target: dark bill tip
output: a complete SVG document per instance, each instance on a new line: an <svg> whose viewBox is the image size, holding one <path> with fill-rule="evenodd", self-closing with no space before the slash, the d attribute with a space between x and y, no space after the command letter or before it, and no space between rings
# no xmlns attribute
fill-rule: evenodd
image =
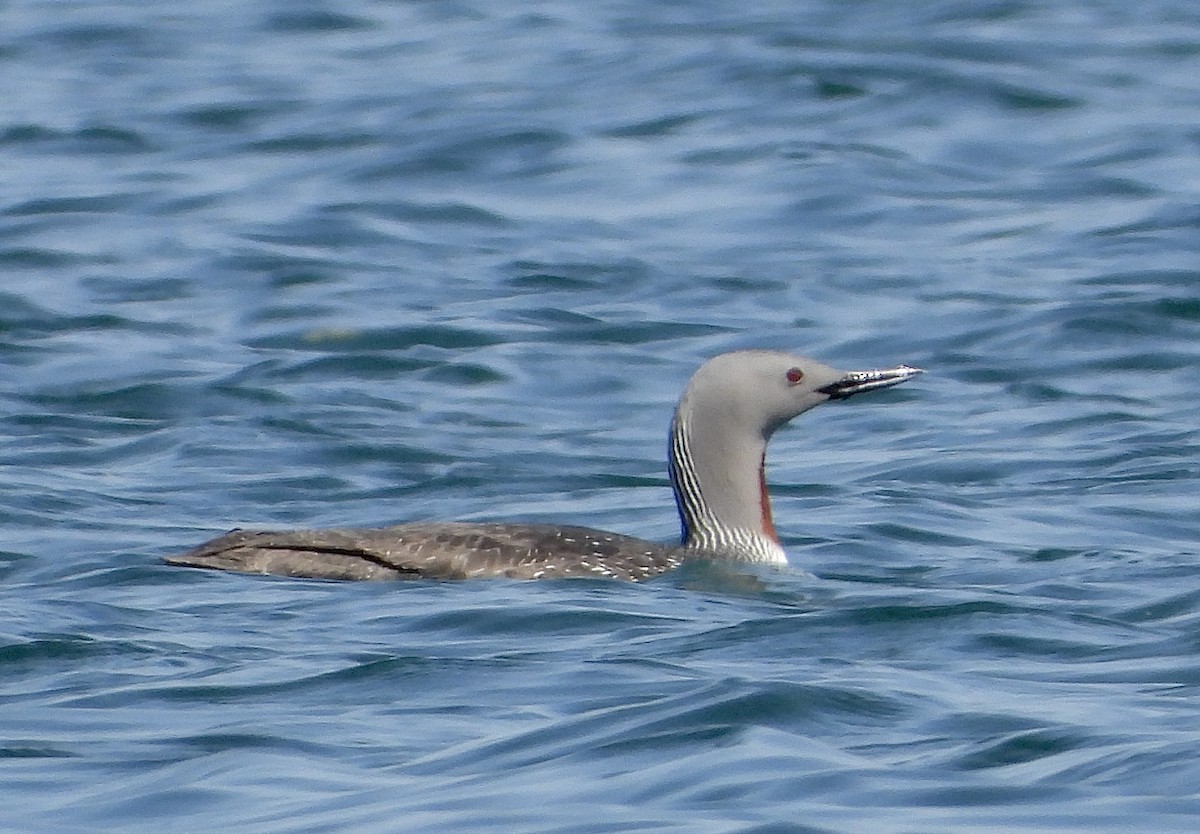
<svg viewBox="0 0 1200 834"><path fill-rule="evenodd" d="M922 369L902 365L894 368L847 372L840 380L817 390L821 393L828 395L831 400L843 399L859 393L890 387L904 382L922 373Z"/></svg>

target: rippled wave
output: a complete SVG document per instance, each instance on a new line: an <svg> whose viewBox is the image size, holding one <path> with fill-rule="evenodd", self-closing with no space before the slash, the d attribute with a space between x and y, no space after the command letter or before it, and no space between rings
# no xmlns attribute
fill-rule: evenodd
<svg viewBox="0 0 1200 834"><path fill-rule="evenodd" d="M0 747L9 825L24 831L630 831L744 832L1193 831L1196 817L1196 514L1197 198L1194 179L1197 15L1188 4L813 3L798 7L608 3L495 8L477 3L127 5L27 1L3 12L0 227L1 461ZM805 416L772 442L769 476L793 570L737 571L694 566L643 587L594 582L349 585L204 574L163 568L157 559L227 527L371 524L422 518L568 520L669 541L678 532L663 462L668 414L691 370L708 354L750 345L791 348L849 368L908 362L928 369L919 384Z"/></svg>

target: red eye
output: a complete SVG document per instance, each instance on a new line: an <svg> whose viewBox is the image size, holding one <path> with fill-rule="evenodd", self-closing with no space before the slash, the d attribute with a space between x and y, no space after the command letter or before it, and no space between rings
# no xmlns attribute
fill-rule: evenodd
<svg viewBox="0 0 1200 834"><path fill-rule="evenodd" d="M787 371L786 376L789 383L793 385L798 384L804 377L804 372L799 368L793 367Z"/></svg>

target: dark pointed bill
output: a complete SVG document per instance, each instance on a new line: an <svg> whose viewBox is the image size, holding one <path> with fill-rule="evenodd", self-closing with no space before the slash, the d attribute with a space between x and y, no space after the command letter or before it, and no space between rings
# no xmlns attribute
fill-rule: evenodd
<svg viewBox="0 0 1200 834"><path fill-rule="evenodd" d="M859 393L890 387L906 381L922 373L922 369L902 365L895 368L847 372L843 378L831 384L818 389L819 392L828 395L831 400L843 399Z"/></svg>

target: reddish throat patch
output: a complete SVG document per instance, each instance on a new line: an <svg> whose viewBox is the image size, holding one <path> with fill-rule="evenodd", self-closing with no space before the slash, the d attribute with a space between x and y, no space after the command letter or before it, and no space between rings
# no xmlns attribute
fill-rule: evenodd
<svg viewBox="0 0 1200 834"><path fill-rule="evenodd" d="M773 522L765 475L765 452L760 463L760 500L762 529L764 534L775 543L780 544Z"/></svg>

